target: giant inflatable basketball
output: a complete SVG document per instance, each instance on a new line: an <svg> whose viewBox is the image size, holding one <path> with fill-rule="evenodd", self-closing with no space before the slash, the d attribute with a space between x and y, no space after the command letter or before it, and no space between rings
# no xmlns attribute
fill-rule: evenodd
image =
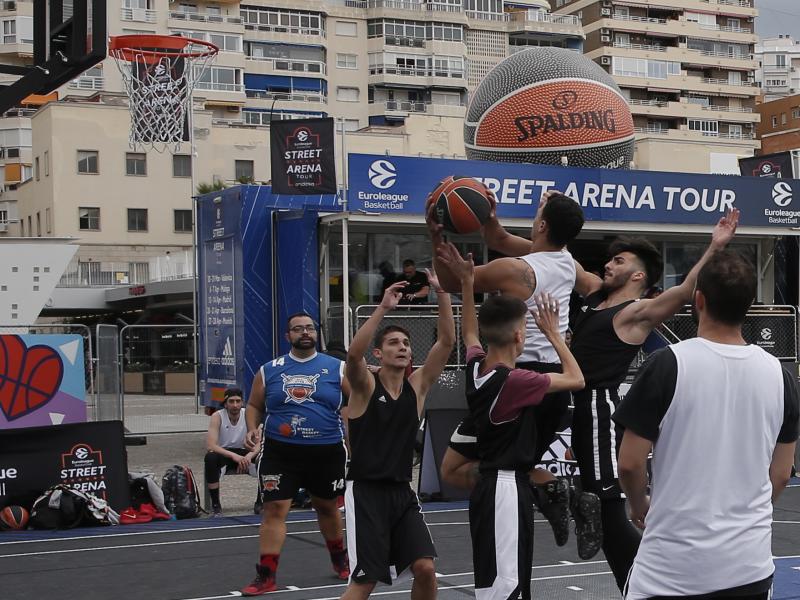
<svg viewBox="0 0 800 600"><path fill-rule="evenodd" d="M628 104L611 76L599 66L579 53L561 48L542 47L525 50L509 56L488 73L474 93L467 111L464 130L466 153L469 159L548 164L562 164L562 157L566 156L570 166L614 168L628 169L634 153L634 126Z"/></svg>

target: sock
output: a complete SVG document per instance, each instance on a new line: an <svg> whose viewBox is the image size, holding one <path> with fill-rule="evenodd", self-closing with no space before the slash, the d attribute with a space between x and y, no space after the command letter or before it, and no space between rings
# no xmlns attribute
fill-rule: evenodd
<svg viewBox="0 0 800 600"><path fill-rule="evenodd" d="M346 555L346 551L343 546L343 538L340 538L336 540L326 540L326 544L332 561L334 564L338 564L339 562L343 561Z"/></svg>
<svg viewBox="0 0 800 600"><path fill-rule="evenodd" d="M261 554L259 564L260 567L267 571L267 576L274 579L276 575L280 554Z"/></svg>
<svg viewBox="0 0 800 600"><path fill-rule="evenodd" d="M220 500L220 488L214 489L208 489L212 504L213 507L221 507Z"/></svg>

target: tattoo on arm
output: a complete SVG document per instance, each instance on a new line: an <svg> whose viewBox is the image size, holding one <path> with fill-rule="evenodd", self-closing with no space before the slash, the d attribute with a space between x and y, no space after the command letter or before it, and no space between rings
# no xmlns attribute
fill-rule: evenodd
<svg viewBox="0 0 800 600"><path fill-rule="evenodd" d="M533 295L536 287L536 282L535 275L532 269L525 264L522 274L522 283L528 288L530 295Z"/></svg>

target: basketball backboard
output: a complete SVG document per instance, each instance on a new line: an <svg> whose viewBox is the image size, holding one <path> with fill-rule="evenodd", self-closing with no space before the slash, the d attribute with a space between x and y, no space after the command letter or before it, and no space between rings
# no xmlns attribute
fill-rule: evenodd
<svg viewBox="0 0 800 600"><path fill-rule="evenodd" d="M23 99L32 94L48 94L106 58L107 43L106 0L33 0L32 40L33 46L33 62L4 59L6 55L0 56L0 74L19 76L17 80L0 87L0 114L20 103ZM19 12L18 2L2 2L2 9ZM29 42L20 32L20 41L22 46ZM24 53L20 51L10 56L18 57Z"/></svg>

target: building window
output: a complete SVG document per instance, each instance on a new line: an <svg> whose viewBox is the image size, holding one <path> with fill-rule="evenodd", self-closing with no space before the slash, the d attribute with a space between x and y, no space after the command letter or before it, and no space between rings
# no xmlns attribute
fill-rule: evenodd
<svg viewBox="0 0 800 600"><path fill-rule="evenodd" d="M126 175L139 176L146 176L146 154L142 153L126 153Z"/></svg>
<svg viewBox="0 0 800 600"><path fill-rule="evenodd" d="M40 179L40 160L38 156L34 158L34 170L35 178L38 182Z"/></svg>
<svg viewBox="0 0 800 600"><path fill-rule="evenodd" d="M128 223L128 231L137 232L144 232L148 230L148 213L147 209L132 209L127 209Z"/></svg>
<svg viewBox="0 0 800 600"><path fill-rule="evenodd" d="M45 176L49 176L49 151L45 151L44 154L44 162Z"/></svg>
<svg viewBox="0 0 800 600"><path fill-rule="evenodd" d="M337 87L337 100L343 102L359 102L359 88L355 87Z"/></svg>
<svg viewBox="0 0 800 600"><path fill-rule="evenodd" d="M728 129L728 137L736 139L740 139L743 138L743 126L740 124L729 124Z"/></svg>
<svg viewBox="0 0 800 600"><path fill-rule="evenodd" d="M46 208L45 211L45 221L46 231L49 235L52 231L52 227L51 216L50 208Z"/></svg>
<svg viewBox="0 0 800 600"><path fill-rule="evenodd" d="M779 54L775 56L775 61L776 59L775 66L778 67L786 67L786 55L780 54Z"/></svg>
<svg viewBox="0 0 800 600"><path fill-rule="evenodd" d="M254 181L254 161L250 160L235 160L235 179L240 182L250 182Z"/></svg>
<svg viewBox="0 0 800 600"><path fill-rule="evenodd" d="M357 54L345 54L337 53L337 68L352 69L357 69Z"/></svg>
<svg viewBox="0 0 800 600"><path fill-rule="evenodd" d="M781 124L783 125L787 124L787 113L781 113Z"/></svg>
<svg viewBox="0 0 800 600"><path fill-rule="evenodd" d="M183 209L179 210L175 209L174 212L174 231L180 233L192 233L192 211Z"/></svg>
<svg viewBox="0 0 800 600"><path fill-rule="evenodd" d="M9 44L16 43L16 20L3 20L3 44Z"/></svg>
<svg viewBox="0 0 800 600"><path fill-rule="evenodd" d="M346 36L353 37L357 36L357 22L341 21L336 21L335 26L335 34L341 36Z"/></svg>
<svg viewBox="0 0 800 600"><path fill-rule="evenodd" d="M777 127L778 125L778 117L776 116L772 116L771 119L771 124L773 128Z"/></svg>
<svg viewBox="0 0 800 600"><path fill-rule="evenodd" d="M705 135L714 137L718 135L718 122L714 121L698 119L688 119L688 126L690 131L698 131Z"/></svg>
<svg viewBox="0 0 800 600"><path fill-rule="evenodd" d="M100 229L100 208L94 207L79 207L79 230L86 230L95 231Z"/></svg>
<svg viewBox="0 0 800 600"><path fill-rule="evenodd" d="M0 210L0 224L7 224L8 222L8 211L6 210Z"/></svg>
<svg viewBox="0 0 800 600"><path fill-rule="evenodd" d="M173 177L191 177L191 155L174 154L173 157Z"/></svg>
<svg viewBox="0 0 800 600"><path fill-rule="evenodd" d="M36 233L37 237L41 237L41 215L39 211L37 211L36 216Z"/></svg>
<svg viewBox="0 0 800 600"><path fill-rule="evenodd" d="M800 107L792 107L791 112L792 119L799 119L800 117Z"/></svg>
<svg viewBox="0 0 800 600"><path fill-rule="evenodd" d="M87 174L96 174L99 172L98 167L98 152L91 150L78 150L77 153L78 169L78 173Z"/></svg>

